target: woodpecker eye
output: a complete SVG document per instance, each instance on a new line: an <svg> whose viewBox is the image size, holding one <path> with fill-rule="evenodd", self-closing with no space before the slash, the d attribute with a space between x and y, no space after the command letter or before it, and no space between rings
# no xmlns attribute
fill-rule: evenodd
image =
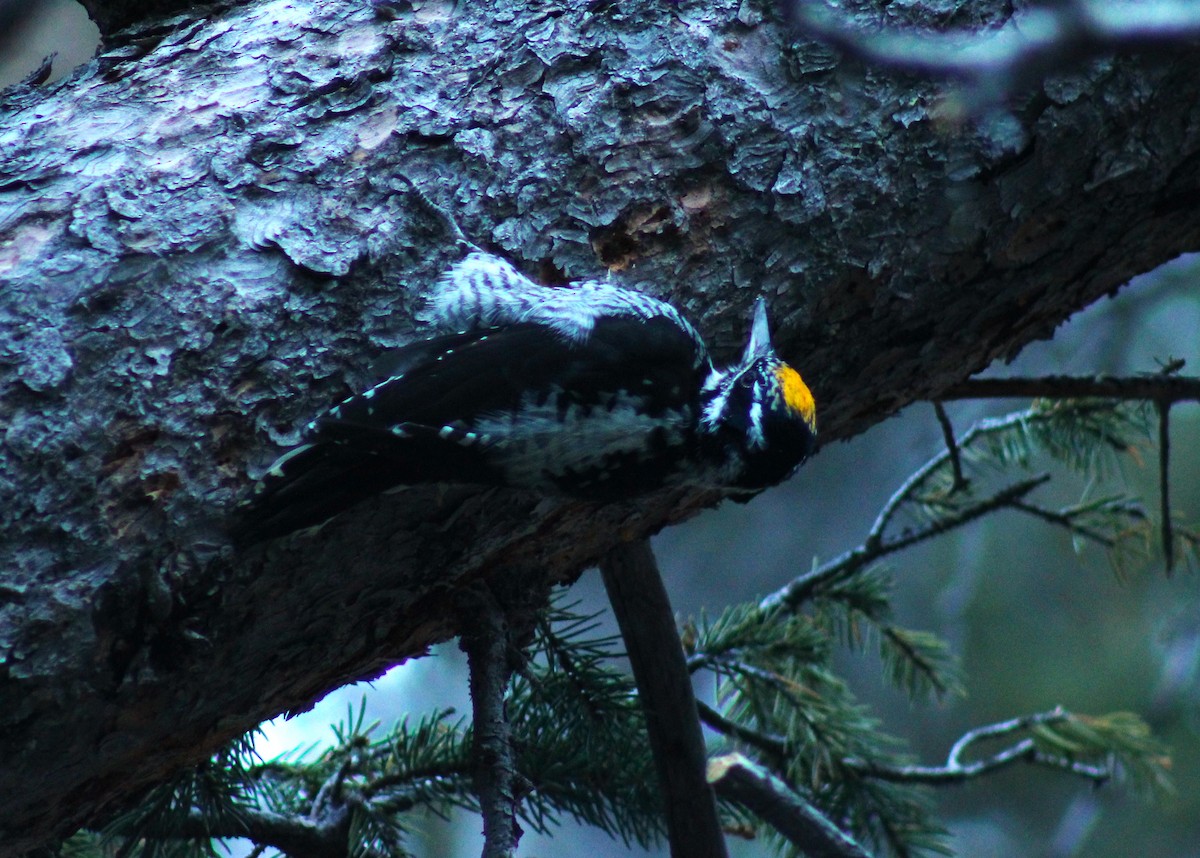
<svg viewBox="0 0 1200 858"><path fill-rule="evenodd" d="M738 385L743 388L748 389L752 387L754 383L754 379L752 375L748 373L739 376L737 381Z"/></svg>

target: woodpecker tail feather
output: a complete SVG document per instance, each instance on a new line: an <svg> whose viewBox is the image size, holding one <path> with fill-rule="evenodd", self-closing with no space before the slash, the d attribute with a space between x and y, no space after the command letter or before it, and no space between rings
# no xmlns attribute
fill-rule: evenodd
<svg viewBox="0 0 1200 858"><path fill-rule="evenodd" d="M407 426L404 437L346 424L338 428L336 440L322 440L296 448L277 461L263 477L253 498L244 505L234 534L235 544L246 546L320 525L363 500L399 486L436 482L488 482L492 478L487 468L481 466L475 453L441 437L437 431L423 426Z"/></svg>
<svg viewBox="0 0 1200 858"><path fill-rule="evenodd" d="M235 543L249 545L321 524L347 507L395 485L394 473L390 467L380 467L380 457L332 444L319 443L300 446L274 465L262 479L255 496L245 504L234 532Z"/></svg>

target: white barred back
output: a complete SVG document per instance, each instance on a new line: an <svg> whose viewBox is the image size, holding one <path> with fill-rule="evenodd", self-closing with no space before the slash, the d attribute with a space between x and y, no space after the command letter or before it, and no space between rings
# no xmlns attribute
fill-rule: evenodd
<svg viewBox="0 0 1200 858"><path fill-rule="evenodd" d="M587 340L597 319L612 316L630 316L641 319L666 318L683 330L697 345L697 367L709 362L707 351L697 331L673 306L648 295L598 281L586 281L561 287L540 286L523 275L504 259L484 252L473 252L446 272L436 284L430 299L431 322L444 331L460 331L509 324L528 322L544 325L569 341L581 343Z"/></svg>

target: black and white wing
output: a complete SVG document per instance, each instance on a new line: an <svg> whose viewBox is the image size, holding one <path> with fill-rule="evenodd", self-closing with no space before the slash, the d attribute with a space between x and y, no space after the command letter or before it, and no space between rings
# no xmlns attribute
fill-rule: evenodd
<svg viewBox="0 0 1200 858"><path fill-rule="evenodd" d="M400 485L440 482L506 485L595 498L626 497L661 485L665 474L690 452L699 405L698 392L711 367L695 331L667 315L594 314L584 335L571 336L537 318L440 336L399 350L389 363L404 370L338 405L309 425L305 444L283 456L264 477L238 534L244 543L258 541L319 524L364 499Z"/></svg>

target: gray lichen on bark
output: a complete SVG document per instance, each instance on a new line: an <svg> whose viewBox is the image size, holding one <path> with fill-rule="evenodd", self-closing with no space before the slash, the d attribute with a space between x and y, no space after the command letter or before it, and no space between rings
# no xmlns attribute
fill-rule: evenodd
<svg viewBox="0 0 1200 858"><path fill-rule="evenodd" d="M569 579L624 536L647 534L714 500L678 493L605 509L464 489L416 489L370 503L309 538L235 556L223 528L250 481L318 410L365 380L370 355L413 337L421 292L457 252L440 223L412 198L413 183L453 214L472 238L550 281L614 273L686 309L719 353L737 349L755 296L769 296L782 350L817 390L826 441L846 437L1013 351L1135 274L1197 245L1197 67L1123 57L1050 83L1012 110L968 128L941 117L938 91L869 72L788 33L765 2L410 3L297 0L246 4L145 25L62 83L7 93L0 130L0 522L0 755L0 839L16 850L69 830L269 715L305 706L334 684L375 674L453 633L452 591L458 584L514 565ZM999 4L972 4L980 15L1001 15Z"/></svg>

